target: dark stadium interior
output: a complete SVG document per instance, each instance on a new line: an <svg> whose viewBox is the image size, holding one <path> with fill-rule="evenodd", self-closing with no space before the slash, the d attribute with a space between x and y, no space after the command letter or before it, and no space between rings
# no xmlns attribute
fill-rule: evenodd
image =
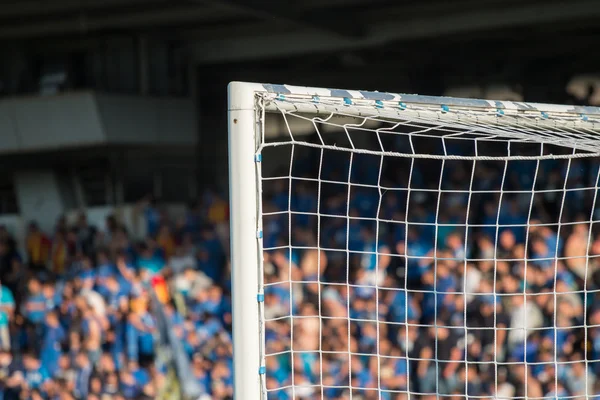
<svg viewBox="0 0 600 400"><path fill-rule="evenodd" d="M0 331L0 400L231 399L233 395L228 195L227 86L230 80L574 105L600 105L600 0L0 0ZM531 163L510 162L508 190L523 191L539 176L535 190L559 191L562 178L586 193L568 192L573 205L562 215L559 198L548 194L535 204L533 217L552 226L534 227L536 249L525 248L521 229L506 228L501 250L505 259L532 257L530 271L548 277L547 258L560 257L571 238L579 244L583 228L553 229L560 222L581 221L581 213L596 213L598 159L590 157L572 162L549 160L548 171L535 172ZM512 397L537 396L505 370L521 373L522 361L529 362L531 389L551 399L576 398L600 374L600 334L596 328L566 330L560 361L590 357L589 378L578 365L560 377L570 384L554 387L542 363L551 359L550 334L537 334L530 342L541 355L533 362L531 348L513 352L495 378L513 386ZM518 272L512 277L505 261L499 261L499 282L509 294L520 282L546 294L539 306L540 327L550 328L556 313L547 294L564 283L575 293L589 290L585 310L578 296L565 310L594 325L600 322L598 303L599 273L589 279L562 269L551 284ZM401 287L409 251L420 253L431 239L430 229L414 229L415 241L408 241L410 230L392 221L381 234L392 255L389 271L395 290ZM293 196L286 182L265 184L265 209L275 212L303 212L318 203L314 184L294 183ZM401 324L416 318L430 325L432 309L420 295L381 290L387 320L374 325ZM496 195L474 199L477 224L531 223L514 195L505 199L507 214ZM372 352L372 327L357 323L347 331L325 322L325 347L334 353L354 340ZM311 354L304 361L327 371L325 380L339 384L373 385L370 365L345 377L341 371L348 361L326 356L316 363ZM439 161L416 162L415 174L429 175L421 182L426 188L414 216L430 224L437 197L431 193L441 176ZM293 293L276 289L288 266L304 255L268 250L272 288L265 296L270 305L288 302ZM315 220L294 216L299 229L285 233L292 216L273 219L264 241L274 249L294 236L307 241ZM429 368L413 389L448 396L469 372L459 368L441 384ZM391 334L380 344L395 356L403 352L416 359L439 342L424 329L413 350L400 349ZM481 162L476 174L477 188L500 190L504 164ZM323 225L320 247L344 248L344 234L359 226L343 228L338 217ZM287 385L296 368L289 360L267 360L270 388ZM469 322L486 328L495 299L470 302ZM301 151L292 169L298 176L314 174L319 152ZM344 281L350 250L345 260L329 251L330 267L323 281ZM346 201L336 182L323 192L323 207L335 214ZM290 323L274 323L268 327L270 353L284 346ZM447 193L467 183L471 162L447 163L458 172L447 180ZM482 368L465 391L486 396L493 373ZM404 391L406 371L421 368L412 360L380 367L394 370L399 382L388 384ZM393 170L409 171L408 162L386 165L386 183L404 188L408 179ZM409 201L399 189L398 195L387 193L385 214L392 220ZM264 151L276 161L271 173L279 173L289 159L290 145ZM487 227L477 232L476 256L487 258L484 245L501 233ZM367 287L348 311L361 315L375 304ZM410 289L429 291L430 266L410 278ZM308 286L305 303L295 304L301 313L315 312L314 289ZM348 168L348 161L331 158L332 181L344 181L335 171ZM334 313L343 300L332 288L323 287ZM446 279L449 290L457 290L462 274L457 268ZM356 193L373 213L375 190ZM323 398L347 399L348 392L329 387ZM594 240L588 255L600 255L600 236L593 225ZM467 212L462 205L449 211L450 225ZM512 147L529 156L539 150L537 144ZM510 324L510 306L497 312L504 327ZM288 391L272 391L269 399L292 400ZM481 266L482 282L489 285L490 263ZM446 353L457 349L454 339L440 341ZM353 255L351 273L360 276L359 256ZM475 344L492 346L485 332L475 338ZM571 150L546 147L545 151L564 155ZM363 180L373 180L372 170L365 167ZM356 246L372 245L365 238L354 241ZM459 240L447 229L448 244ZM354 398L377 398L357 391ZM423 302L409 311L409 301ZM407 146L390 140L389 146Z"/></svg>

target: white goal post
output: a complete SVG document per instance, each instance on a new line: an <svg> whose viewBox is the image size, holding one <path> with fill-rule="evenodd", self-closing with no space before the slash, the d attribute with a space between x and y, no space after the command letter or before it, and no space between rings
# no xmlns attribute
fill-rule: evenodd
<svg viewBox="0 0 600 400"><path fill-rule="evenodd" d="M250 399L394 399L455 397L488 398L586 398L600 394L600 325L598 261L600 242L594 229L599 217L597 198L600 169L600 108L452 98L236 82L228 87L229 158L235 398Z"/></svg>

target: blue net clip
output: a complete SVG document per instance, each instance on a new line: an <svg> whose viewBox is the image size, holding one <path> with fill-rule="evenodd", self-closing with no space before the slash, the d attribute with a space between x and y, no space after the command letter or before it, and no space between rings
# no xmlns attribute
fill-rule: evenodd
<svg viewBox="0 0 600 400"><path fill-rule="evenodd" d="M284 101L286 99L284 95L282 94L278 94L276 98L277 100Z"/></svg>
<svg viewBox="0 0 600 400"><path fill-rule="evenodd" d="M500 109L497 109L496 114L499 117L504 116L505 112L504 114L504 110Z"/></svg>
<svg viewBox="0 0 600 400"><path fill-rule="evenodd" d="M376 100L375 103L376 108L383 108L384 106L382 101L380 100Z"/></svg>
<svg viewBox="0 0 600 400"><path fill-rule="evenodd" d="M443 113L449 112L449 107L446 105L441 105L441 109Z"/></svg>
<svg viewBox="0 0 600 400"><path fill-rule="evenodd" d="M319 103L320 101L320 100L319 96L315 95L312 98L312 102L315 103Z"/></svg>
<svg viewBox="0 0 600 400"><path fill-rule="evenodd" d="M587 122L588 120L588 116L584 114L579 115L581 116L581 120Z"/></svg>
<svg viewBox="0 0 600 400"><path fill-rule="evenodd" d="M264 375L266 372L266 368L265 366L261 366L259 369L259 373L260 375Z"/></svg>
<svg viewBox="0 0 600 400"><path fill-rule="evenodd" d="M406 110L407 107L405 103L401 102L399 102L398 105L401 111L402 110Z"/></svg>
<svg viewBox="0 0 600 400"><path fill-rule="evenodd" d="M257 294L257 301L260 303L264 302L265 296L264 298L264 294Z"/></svg>
<svg viewBox="0 0 600 400"><path fill-rule="evenodd" d="M346 97L344 97L343 100L345 105L349 105L348 106L353 104L352 100L350 98Z"/></svg>
<svg viewBox="0 0 600 400"><path fill-rule="evenodd" d="M263 231L261 230L257 232L257 238L262 239L263 237Z"/></svg>
<svg viewBox="0 0 600 400"><path fill-rule="evenodd" d="M255 154L255 162L261 162L262 160L262 156L261 154L257 154L256 156Z"/></svg>
<svg viewBox="0 0 600 400"><path fill-rule="evenodd" d="M543 119L547 119L549 117L547 113L542 111L541 114L541 116Z"/></svg>

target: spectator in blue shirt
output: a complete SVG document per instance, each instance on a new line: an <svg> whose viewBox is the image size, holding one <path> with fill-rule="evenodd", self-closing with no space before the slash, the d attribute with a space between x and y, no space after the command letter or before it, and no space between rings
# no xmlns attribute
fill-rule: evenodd
<svg viewBox="0 0 600 400"><path fill-rule="evenodd" d="M542 268L542 270L547 270L548 268L552 268L555 263L554 256L555 258L555 249L553 249L548 246L548 242L541 237L537 236L530 239L531 241L531 250L533 262Z"/></svg>
<svg viewBox="0 0 600 400"><path fill-rule="evenodd" d="M15 309L15 301L11 290L0 282L0 350L10 350L11 344L9 325L13 318Z"/></svg>
<svg viewBox="0 0 600 400"><path fill-rule="evenodd" d="M203 272L216 283L220 283L223 277L222 271L223 259L223 252L221 244L213 228L213 227L206 225L201 229L201 241L199 245L199 269Z"/></svg>
<svg viewBox="0 0 600 400"><path fill-rule="evenodd" d="M42 286L39 280L34 278L29 281L28 288L29 293L24 303L24 308L23 313L30 322L36 325L42 324L47 310L47 304L46 299L42 292Z"/></svg>
<svg viewBox="0 0 600 400"><path fill-rule="evenodd" d="M37 389L43 391L50 378L49 374L45 367L42 363L34 354L29 353L24 356L23 361L23 372L25 383L28 389Z"/></svg>
<svg viewBox="0 0 600 400"><path fill-rule="evenodd" d="M146 226L149 237L155 237L160 227L161 220L161 216L159 211L156 205L156 201L153 196L149 195L140 201L138 205L138 209L142 212L146 222Z"/></svg>
<svg viewBox="0 0 600 400"><path fill-rule="evenodd" d="M147 298L141 297L137 299L139 309L134 313L129 316L129 321L127 325L127 343L129 360L136 361L152 360L154 356L154 333L156 329L156 323L153 317L148 310Z"/></svg>
<svg viewBox="0 0 600 400"><path fill-rule="evenodd" d="M364 245L361 256L361 267L365 269L368 276L367 283L374 286L374 285L382 285L387 273L387 269L391 261L391 250L389 246L378 238L376 237L375 233L371 227L363 227L361 232Z"/></svg>
<svg viewBox="0 0 600 400"><path fill-rule="evenodd" d="M385 348L389 351L390 357L381 361L383 365L380 370L382 386L385 390L396 391L402 391L407 389L408 379L408 363L406 357L403 357L401 350L397 347L393 347L387 342Z"/></svg>
<svg viewBox="0 0 600 400"><path fill-rule="evenodd" d="M63 328L60 324L56 312L52 311L46 315L45 331L41 347L41 361L51 376L55 375L59 366L59 359L62 352L62 343L66 338L66 334Z"/></svg>
<svg viewBox="0 0 600 400"><path fill-rule="evenodd" d="M201 392L205 394L211 394L211 381L210 374L207 370L205 366L206 361L204 359L201 354L196 354L193 356L192 373L194 378L195 378L201 389Z"/></svg>
<svg viewBox="0 0 600 400"><path fill-rule="evenodd" d="M407 241L403 239L396 243L396 253L407 258L406 267L407 280L410 288L417 286L420 281L423 274L426 270L431 261L429 254L431 251L431 247L426 243L419 240L419 236L418 227L412 226L408 229L407 236L408 234Z"/></svg>
<svg viewBox="0 0 600 400"><path fill-rule="evenodd" d="M147 274L148 279L154 275L160 273L165 266L165 261L160 257L154 253L152 248L151 248L146 244L144 243L139 246L139 253L140 255L137 260L137 267L140 272Z"/></svg>
<svg viewBox="0 0 600 400"><path fill-rule="evenodd" d="M80 352L76 358L76 363L78 368L77 373L75 380L75 386L74 390L74 394L80 398L86 398L88 394L90 379L93 372L93 366L85 352Z"/></svg>
<svg viewBox="0 0 600 400"><path fill-rule="evenodd" d="M76 280L80 288L92 289L94 287L96 279L96 272L93 266L93 263L91 258L87 256L83 256L80 261L78 270L76 274Z"/></svg>
<svg viewBox="0 0 600 400"><path fill-rule="evenodd" d="M56 282L50 281L46 281L43 285L42 291L46 304L46 309L51 310L55 309L61 302L61 298L60 294L57 289L58 285Z"/></svg>
<svg viewBox="0 0 600 400"><path fill-rule="evenodd" d="M390 291L387 297L383 299L385 304L389 304L386 319L391 322L404 323L408 320L414 320L418 315L414 305L413 304L412 296L403 289L395 289Z"/></svg>
<svg viewBox="0 0 600 400"><path fill-rule="evenodd" d="M99 288L104 288L106 285L106 279L110 277L116 276L117 270L111 262L106 250L102 250L97 253L96 272L96 280L95 285Z"/></svg>

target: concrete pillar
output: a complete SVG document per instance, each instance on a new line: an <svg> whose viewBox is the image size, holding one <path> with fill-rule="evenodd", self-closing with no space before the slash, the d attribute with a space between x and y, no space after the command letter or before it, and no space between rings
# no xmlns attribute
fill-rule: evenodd
<svg viewBox="0 0 600 400"><path fill-rule="evenodd" d="M61 196L57 178L54 172L50 170L29 170L27 171L17 171L14 175L14 186L21 216L26 221L36 221L42 230L48 233L52 233L55 226L57 217L61 215L64 211L64 203Z"/></svg>

